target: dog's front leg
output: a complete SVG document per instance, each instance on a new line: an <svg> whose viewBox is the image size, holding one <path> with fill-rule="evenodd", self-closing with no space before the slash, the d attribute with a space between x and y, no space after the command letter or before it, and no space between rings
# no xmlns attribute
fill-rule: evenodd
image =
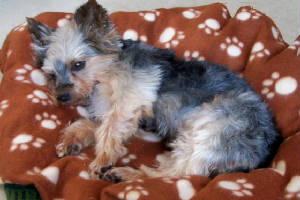
<svg viewBox="0 0 300 200"><path fill-rule="evenodd" d="M102 178L102 175L114 165L117 161L126 151L125 146L124 148L123 143L136 132L138 125L139 115L140 117L139 111L125 113L123 108L115 106L109 113L108 115L104 117L102 123L95 133L95 138L96 142L95 149L96 157L94 161L90 165L91 173L94 178Z"/></svg>
<svg viewBox="0 0 300 200"><path fill-rule="evenodd" d="M87 119L79 119L71 124L71 125L62 130L62 134L59 138L58 143L56 146L56 152L58 157L61 157L69 155L75 155L79 154L82 149L89 146L94 143L94 133L96 129L97 125L98 124L94 122Z"/></svg>

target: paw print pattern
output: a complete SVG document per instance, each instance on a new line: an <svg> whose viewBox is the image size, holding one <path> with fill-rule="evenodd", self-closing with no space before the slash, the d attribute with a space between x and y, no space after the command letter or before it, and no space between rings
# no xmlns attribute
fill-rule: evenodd
<svg viewBox="0 0 300 200"><path fill-rule="evenodd" d="M263 80L262 84L263 88L261 91L261 94L266 96L266 98L270 99L274 98L275 94L284 95L289 95L296 91L296 90L298 86L296 79L292 77L288 76L287 76L280 78L280 76L279 72L273 72L271 75L271 77L264 80ZM274 84L274 91L272 91L272 88Z"/></svg>
<svg viewBox="0 0 300 200"><path fill-rule="evenodd" d="M192 199L192 198L195 194L196 192L193 186L189 180L183 179L181 179L176 181L176 185L178 193L180 199L187 200Z"/></svg>
<svg viewBox="0 0 300 200"><path fill-rule="evenodd" d="M83 170L83 171L80 172L78 176L86 180L89 180L91 178L88 172Z"/></svg>
<svg viewBox="0 0 300 200"><path fill-rule="evenodd" d="M226 19L229 17L229 13L227 8L223 7L222 8L222 16L225 20Z"/></svg>
<svg viewBox="0 0 300 200"><path fill-rule="evenodd" d="M300 56L300 41L298 41L296 40L293 44L288 47L288 49L295 50L297 50L297 56Z"/></svg>
<svg viewBox="0 0 300 200"><path fill-rule="evenodd" d="M235 181L221 181L218 183L219 187L223 188L224 189L232 191L232 194L239 197L251 196L253 195L251 191L252 190L254 189L254 185L250 183L247 183L246 179L238 179Z"/></svg>
<svg viewBox="0 0 300 200"><path fill-rule="evenodd" d="M132 29L130 29L126 30L123 34L123 39L125 40L130 39L134 41L135 41L139 40L143 42L147 42L147 36L143 35L139 36L139 35L136 31Z"/></svg>
<svg viewBox="0 0 300 200"><path fill-rule="evenodd" d="M162 181L166 183L171 184L175 183L174 179L173 181L172 178L168 177L164 177L163 176Z"/></svg>
<svg viewBox="0 0 300 200"><path fill-rule="evenodd" d="M60 18L57 22L57 26L59 27L62 27L69 23L69 22L72 17L72 15L68 14L66 15L65 16L65 17L61 19Z"/></svg>
<svg viewBox="0 0 300 200"><path fill-rule="evenodd" d="M243 9L238 13L237 12L236 18L241 21L246 21L250 19L255 20L259 19L262 15L263 14L261 14L257 11L254 9L250 9L250 10L245 8Z"/></svg>
<svg viewBox="0 0 300 200"><path fill-rule="evenodd" d="M123 164L127 164L131 162L131 160L135 160L137 158L136 155L132 154L129 154L129 155L123 158L121 159L123 160L121 160Z"/></svg>
<svg viewBox="0 0 300 200"><path fill-rule="evenodd" d="M26 75L34 68L30 65L26 64L25 63L24 68L20 68L16 70L17 75L18 74L15 78L15 80L25 83L31 83L30 81L26 79Z"/></svg>
<svg viewBox="0 0 300 200"><path fill-rule="evenodd" d="M250 61L254 60L256 58L261 58L265 56L269 56L270 55L270 51L266 48L265 48L263 43L261 42L256 42L253 46L251 52L251 54L249 60Z"/></svg>
<svg viewBox="0 0 300 200"><path fill-rule="evenodd" d="M201 15L201 11L199 11L191 8L182 12L183 17L187 19L193 19L197 18Z"/></svg>
<svg viewBox="0 0 300 200"><path fill-rule="evenodd" d="M19 25L12 30L15 32L20 32L24 31L27 24L27 22L23 22L25 23Z"/></svg>
<svg viewBox="0 0 300 200"><path fill-rule="evenodd" d="M46 141L43 139L38 137L34 139L35 138L31 135L25 133L21 133L12 140L12 142L10 150L11 152L17 150L15 149L23 150L23 151L28 149L30 144L34 147L37 148L41 148L42 146Z"/></svg>
<svg viewBox="0 0 300 200"><path fill-rule="evenodd" d="M193 51L187 50L184 52L184 56L186 60L192 60L192 59L201 61L205 60L205 57L204 56L200 56L199 51Z"/></svg>
<svg viewBox="0 0 300 200"><path fill-rule="evenodd" d="M206 34L210 35L212 34L216 36L217 35L219 35L219 32L217 32L220 28L220 23L216 20L212 18L211 18L204 20L204 23L199 24L198 27L199 29L203 29L204 30Z"/></svg>
<svg viewBox="0 0 300 200"><path fill-rule="evenodd" d="M272 34L275 40L277 40L280 44L284 44L283 38L282 37L278 29L274 26L271 27Z"/></svg>
<svg viewBox="0 0 300 200"><path fill-rule="evenodd" d="M36 113L35 118L38 122L39 120L41 125L43 128L50 129L56 129L57 126L61 125L61 123L57 118L57 116L53 114L51 115L50 115L46 112L41 113L43 114L37 114Z"/></svg>
<svg viewBox="0 0 300 200"><path fill-rule="evenodd" d="M11 55L12 53L12 50L8 50L6 55L8 59Z"/></svg>
<svg viewBox="0 0 300 200"><path fill-rule="evenodd" d="M281 175L284 176L286 171L286 164L284 160L280 160L282 161L274 162L272 163L272 167L271 169L275 171Z"/></svg>
<svg viewBox="0 0 300 200"><path fill-rule="evenodd" d="M9 103L7 99L6 100L2 100L0 103L0 118L3 114L5 109L6 109L9 107Z"/></svg>
<svg viewBox="0 0 300 200"><path fill-rule="evenodd" d="M165 48L175 47L179 45L180 41L181 40L185 38L184 32L182 31L177 31L172 27L168 27L160 34L159 41L160 43L164 44Z"/></svg>
<svg viewBox="0 0 300 200"><path fill-rule="evenodd" d="M124 191L123 191L118 194L118 198L120 199L129 200L135 200L139 199L139 198L141 195L146 196L150 195L148 194L150 193L141 186L139 185L134 186L130 185L125 187Z"/></svg>
<svg viewBox="0 0 300 200"><path fill-rule="evenodd" d="M51 105L53 105L53 102L46 93L40 90L34 90L31 94L27 95L27 99L28 99L33 103L40 103L44 106Z"/></svg>
<svg viewBox="0 0 300 200"><path fill-rule="evenodd" d="M24 63L24 67L16 70L17 75L15 78L15 80L20 81L20 82L30 84L31 82L39 86L45 86L46 84L46 79L42 72L40 70L36 69L33 70L33 68L31 65L25 64ZM28 78L27 80L28 75L30 77L31 81Z"/></svg>
<svg viewBox="0 0 300 200"><path fill-rule="evenodd" d="M151 10L153 11L145 12L140 12L139 15L144 18L144 20L148 21L149 22L154 22L156 20L156 16L157 18L160 14L160 12L155 10Z"/></svg>
<svg viewBox="0 0 300 200"><path fill-rule="evenodd" d="M285 189L285 199L293 199L300 198L300 176L293 176L290 181L287 185Z"/></svg>
<svg viewBox="0 0 300 200"><path fill-rule="evenodd" d="M220 44L220 47L222 50L226 50L227 54L232 57L237 57L241 55L242 51L242 49L244 46L243 42L240 42L237 37L233 36L235 37L229 38L231 37L227 37L224 42Z"/></svg>
<svg viewBox="0 0 300 200"><path fill-rule="evenodd" d="M41 170L40 168L35 166L33 169L27 171L26 174L31 175L35 175L40 174Z"/></svg>

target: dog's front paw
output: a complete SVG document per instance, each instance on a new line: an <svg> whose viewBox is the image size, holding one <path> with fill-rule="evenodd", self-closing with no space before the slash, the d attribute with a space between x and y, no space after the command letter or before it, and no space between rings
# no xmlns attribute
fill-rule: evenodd
<svg viewBox="0 0 300 200"><path fill-rule="evenodd" d="M82 148L82 145L79 140L75 135L76 134L70 134L64 133L60 138L58 143L56 146L56 151L57 157L62 157L70 155L78 155L80 152Z"/></svg>
<svg viewBox="0 0 300 200"><path fill-rule="evenodd" d="M134 169L130 167L115 167L108 170L102 175L102 179L113 183L118 183L122 181L135 180L133 179L145 178L145 176L143 172L139 170Z"/></svg>
<svg viewBox="0 0 300 200"><path fill-rule="evenodd" d="M97 156L95 160L91 162L89 166L90 170L91 177L95 179L102 179L104 174L109 170L113 169L112 168L112 163L105 159L105 156Z"/></svg>

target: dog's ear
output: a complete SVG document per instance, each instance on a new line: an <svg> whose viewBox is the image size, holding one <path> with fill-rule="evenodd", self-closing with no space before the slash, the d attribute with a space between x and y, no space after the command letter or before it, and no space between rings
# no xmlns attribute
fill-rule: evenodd
<svg viewBox="0 0 300 200"><path fill-rule="evenodd" d="M87 41L92 47L101 52L107 52L114 51L119 49L119 43L120 43L118 35L116 34L112 24L110 20L106 10L102 6L98 4L96 0L88 0L88 2L79 7L74 14L74 20L80 32L82 32Z"/></svg>
<svg viewBox="0 0 300 200"><path fill-rule="evenodd" d="M31 36L33 43L33 49L36 55L35 59L37 67L41 67L43 59L45 58L47 49L49 44L49 37L54 30L54 29L32 18L27 18L28 28L28 30Z"/></svg>

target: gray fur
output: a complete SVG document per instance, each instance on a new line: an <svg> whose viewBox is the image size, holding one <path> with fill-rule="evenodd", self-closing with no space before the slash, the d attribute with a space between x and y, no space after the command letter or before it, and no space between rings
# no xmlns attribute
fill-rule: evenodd
<svg viewBox="0 0 300 200"><path fill-rule="evenodd" d="M177 144L182 136L181 130L186 129L185 124L191 118L191 114L196 115L195 110L199 109L199 113L204 111L203 105L212 107L209 112L215 120L220 122L216 126L222 125L217 135L217 145L210 148L211 152L211 160L207 161L207 167L208 175L213 176L218 173L253 169L267 162L276 141L279 135L275 128L267 106L251 88L244 79L240 78L236 73L228 70L225 67L206 62L202 62L177 60L172 53L167 50L156 49L139 43L126 44L121 55L126 55L125 59L133 65L133 68L146 68L153 65L160 65L163 72L163 78L160 84L157 100L153 104L154 118L141 120L141 126L147 129L154 129L161 135L167 138L176 153ZM197 141L191 132L190 136L186 135L183 137L192 137L189 139ZM206 125L212 126L212 124L207 123Z"/></svg>

